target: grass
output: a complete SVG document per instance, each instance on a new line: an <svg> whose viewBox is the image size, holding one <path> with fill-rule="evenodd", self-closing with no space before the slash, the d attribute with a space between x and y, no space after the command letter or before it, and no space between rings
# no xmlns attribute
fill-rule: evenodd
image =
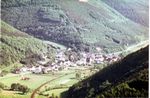
<svg viewBox="0 0 150 98"><path fill-rule="evenodd" d="M31 94L32 93L29 93L25 95L17 94L20 92L14 91L2 91L0 94L0 98L30 98ZM36 96L36 98L44 98L46 97L42 96L38 95L40 96Z"/></svg>
<svg viewBox="0 0 150 98"><path fill-rule="evenodd" d="M71 86L79 81L76 79L75 78L75 71L73 70L68 70L66 71L61 71L54 74L56 75L48 74L39 75L33 74L25 74L24 77L28 77L31 79L27 81L21 80L21 75L15 74L9 74L3 77L0 77L0 81L6 85L6 86L11 87L9 86L13 83L19 83L25 85L26 85L32 90L36 89L37 88L42 84L46 82L55 78L64 74L65 76L61 78L55 80L51 82L44 86L43 87L40 91L45 90L45 86L50 87L57 87L61 85L62 84L68 87L68 88L55 90L49 91L45 93L50 93L51 95L51 92L57 91L56 94L58 95L62 92L66 90Z"/></svg>
<svg viewBox="0 0 150 98"><path fill-rule="evenodd" d="M25 85L27 85L30 89L34 90L32 89L35 89L43 83L56 77L54 74L54 76L52 75L42 75L28 74L24 75L24 77L28 77L31 79L27 81L21 80L21 75L8 74L8 75L4 77L0 77L0 81L6 85L10 87L11 84L14 83L19 83Z"/></svg>
<svg viewBox="0 0 150 98"><path fill-rule="evenodd" d="M32 37L27 34L20 31L12 26L8 24L2 20L0 20L1 24L1 33L3 37L3 35L16 36L28 37Z"/></svg>
<svg viewBox="0 0 150 98"><path fill-rule="evenodd" d="M55 80L47 84L40 89L41 92L43 92L43 94L47 94L52 95L53 94L57 96L61 96L61 94L69 89L69 87L70 87L74 84L80 81L76 79L76 71L74 70L66 70L68 71L62 71L57 73L60 74L67 74L65 76ZM56 87L57 89L54 89L46 91L45 92L46 88L55 88ZM63 88L57 88L57 87L61 87ZM90 73L85 73L88 74Z"/></svg>
<svg viewBox="0 0 150 98"><path fill-rule="evenodd" d="M28 86L31 90L31 92L37 88L44 83L53 79L60 76L64 75L66 75L62 77L53 81L52 81L49 83L45 85L38 91L41 91L39 92L46 91L43 93L43 94L47 94L52 95L53 92L54 94L55 95L60 96L61 93L68 90L68 88L79 81L79 80L76 79L76 71L75 69L71 69L69 70L65 70L53 73L55 74L53 75L52 73L46 74L34 74L28 73L23 75L24 77L28 77L31 79L26 81L22 80L21 79L21 75L17 74L14 74L10 73L3 77L0 77L0 81L6 85L6 86L11 87L9 86L13 83L20 83L20 84ZM11 97L13 98L30 98L28 97L32 94L24 95L20 95L16 93L14 95L15 97ZM12 98L10 97L8 96L11 96L2 92L0 95L0 98L5 98L5 97ZM51 87L49 88L61 87L63 88L61 88L45 91L44 89ZM45 98L43 97L35 97L38 98ZM61 85L66 86L64 87L62 87L63 86ZM38 96L38 94L35 95ZM10 91L9 93L11 93Z"/></svg>
<svg viewBox="0 0 150 98"><path fill-rule="evenodd" d="M3 70L10 72L14 67L18 67L22 66L22 64L17 62L13 64L10 64L12 65L5 67L7 66L2 66L0 67L2 71Z"/></svg>
<svg viewBox="0 0 150 98"><path fill-rule="evenodd" d="M45 92L45 94L49 94L50 95L54 94L56 96L60 96L61 93L67 91L69 89L67 88L63 88L61 89L56 89Z"/></svg>

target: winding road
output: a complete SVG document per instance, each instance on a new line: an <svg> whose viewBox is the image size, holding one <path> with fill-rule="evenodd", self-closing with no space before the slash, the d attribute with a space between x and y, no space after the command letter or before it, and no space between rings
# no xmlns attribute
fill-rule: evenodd
<svg viewBox="0 0 150 98"><path fill-rule="evenodd" d="M132 45L121 51L113 52L115 53L110 53L109 55L115 54L116 55L123 53L125 53L129 54L138 50L145 47L149 44L149 40L144 40L146 41L141 41L140 43L133 45Z"/></svg>
<svg viewBox="0 0 150 98"><path fill-rule="evenodd" d="M35 98L35 96L37 92L38 91L45 85L49 83L62 77L66 76L67 75L63 75L61 76L60 76L51 80L46 82L41 85L36 89L35 89L31 95L31 97L29 98Z"/></svg>
<svg viewBox="0 0 150 98"><path fill-rule="evenodd" d="M38 91L45 85L56 80L65 76L68 76L65 74L63 75L62 75L53 79L46 82L41 85L36 89L33 91L30 98L37 98L35 96L37 92ZM74 72L73 72L71 72L67 75L74 74Z"/></svg>

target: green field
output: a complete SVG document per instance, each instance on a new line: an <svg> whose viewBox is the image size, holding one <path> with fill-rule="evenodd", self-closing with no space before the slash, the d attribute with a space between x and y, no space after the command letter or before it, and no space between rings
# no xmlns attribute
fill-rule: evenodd
<svg viewBox="0 0 150 98"><path fill-rule="evenodd" d="M0 98L30 98L31 94L31 93L26 94L28 95L23 95L19 94L19 92L14 91L16 92L12 91L2 91L0 94ZM40 95L35 98L46 98L44 96L40 96Z"/></svg>
<svg viewBox="0 0 150 98"><path fill-rule="evenodd" d="M43 86L40 90L40 92L45 90L45 87L49 88L50 86L51 88L60 87L61 85L65 85L65 88L60 88L46 91L42 94L47 94L52 95L52 93L53 93L58 96L60 96L60 92L61 93L65 91L71 86L75 83L79 82L78 81L75 76L76 73L75 70L67 70L65 71L55 72L53 75L52 73L46 74L35 74L27 73L23 75L19 74L14 74L10 73L3 77L0 77L0 80L2 84L3 82L6 86L10 87L12 83L20 83L20 84L28 86L31 90L31 92L26 95L20 95L15 92L14 94L13 92L13 96L9 97L11 96L8 94L2 93L0 94L0 98L29 98L30 95L31 97L31 93L37 88L48 81L52 80L52 81ZM27 80L21 80L22 76L24 77L28 77L31 79ZM54 79L61 76L64 75L63 77L56 79ZM38 98L44 98L44 96L42 97L35 97ZM38 95L36 94L36 96L40 96Z"/></svg>
<svg viewBox="0 0 150 98"><path fill-rule="evenodd" d="M45 83L45 82L55 78L56 77L60 75L53 75L49 74L43 75L29 74L23 75L24 77L28 77L31 79L27 81L23 80L21 80L22 75L21 77L21 75L9 74L8 75L4 77L0 77L0 81L6 85L10 87L11 84L14 83L19 83L25 85L27 85L30 89L34 90L32 89L35 89L43 83Z"/></svg>

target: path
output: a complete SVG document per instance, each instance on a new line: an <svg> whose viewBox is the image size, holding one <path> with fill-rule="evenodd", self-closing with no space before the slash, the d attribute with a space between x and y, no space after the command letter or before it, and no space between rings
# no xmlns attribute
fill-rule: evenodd
<svg viewBox="0 0 150 98"><path fill-rule="evenodd" d="M131 53L136 51L147 46L149 44L149 40L144 40L146 41L143 41L135 45L130 46L125 49L125 50L112 53L110 54L114 54L117 55L123 53L127 53L127 52Z"/></svg>
<svg viewBox="0 0 150 98"><path fill-rule="evenodd" d="M36 89L35 89L31 95L31 98L35 98L35 95L37 92L39 90L45 85L53 81L63 77L67 75L65 74L63 75L62 75L58 77L46 82L41 85ZM69 75L75 73L73 72L71 73L69 73Z"/></svg>
<svg viewBox="0 0 150 98"><path fill-rule="evenodd" d="M36 89L34 90L31 96L31 98L35 98L35 95L37 92L39 90L45 85L55 80L65 76L66 75L61 75L63 76L60 76L51 80L46 82L41 85Z"/></svg>

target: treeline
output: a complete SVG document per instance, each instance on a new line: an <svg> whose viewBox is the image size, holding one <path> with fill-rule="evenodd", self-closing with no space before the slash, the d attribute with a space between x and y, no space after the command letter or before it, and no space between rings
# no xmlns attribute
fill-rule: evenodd
<svg viewBox="0 0 150 98"><path fill-rule="evenodd" d="M101 93L97 95L96 94L96 98L100 98L113 97L111 96L116 97L121 97L119 96L124 97L147 97L148 95L148 68L145 68L140 71L135 73L124 81L124 82L113 85L111 86L113 87L108 88Z"/></svg>
<svg viewBox="0 0 150 98"><path fill-rule="evenodd" d="M29 55L36 54L47 53L47 55L49 55L52 59L53 55L54 57L55 49L48 45L44 43L40 40L30 36L31 35L28 35L14 28L6 23L2 21L2 25L1 27L2 31L2 35L0 39L0 46L1 44L0 52L1 50L0 57L0 63L1 67L7 66L16 62L18 62L22 59L25 58L27 54L31 54Z"/></svg>
<svg viewBox="0 0 150 98"><path fill-rule="evenodd" d="M19 91L23 93L24 94L28 93L30 89L26 86L24 85L22 85L18 83L14 83L12 84L11 85L11 86L10 90L15 91Z"/></svg>
<svg viewBox="0 0 150 98"><path fill-rule="evenodd" d="M27 86L17 83L12 83L10 87L8 87L2 83L0 83L0 90L5 90L18 91L23 93L21 94L25 94L29 92L30 90Z"/></svg>
<svg viewBox="0 0 150 98"><path fill-rule="evenodd" d="M2 43L1 44L1 60L0 64L3 65L8 65L17 61L19 61L23 58L25 58L25 55L29 52L27 51L32 51L34 53L38 53L36 54L48 51L47 47L48 49L48 46L47 45L42 43L41 41L34 38L30 38L18 37L4 36L3 35L0 39Z"/></svg>
<svg viewBox="0 0 150 98"><path fill-rule="evenodd" d="M32 0L2 0L1 2L2 8L9 7L16 7L23 6L27 4L30 4Z"/></svg>
<svg viewBox="0 0 150 98"><path fill-rule="evenodd" d="M3 8L16 7L26 6L29 5L33 5L46 4L51 4L51 0L1 0L2 9Z"/></svg>

